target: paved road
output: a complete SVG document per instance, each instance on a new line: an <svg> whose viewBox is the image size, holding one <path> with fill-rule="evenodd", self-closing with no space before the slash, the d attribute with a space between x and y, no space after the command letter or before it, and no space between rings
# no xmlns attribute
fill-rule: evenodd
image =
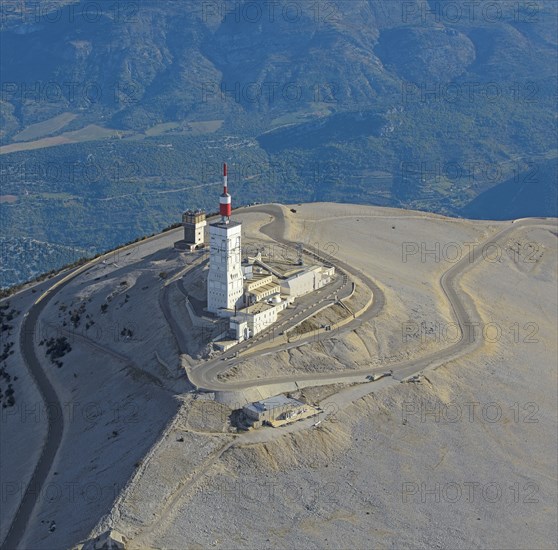
<svg viewBox="0 0 558 550"><path fill-rule="evenodd" d="M257 336L229 349L226 355L229 357L236 352L243 354L239 357L232 357L224 361L222 357L195 366L189 373L189 380L199 389L228 391L246 389L252 387L288 382L314 380L320 376L315 374L292 376L270 377L239 382L220 382L218 376L249 357L275 352L302 346L316 340L316 334L302 337L293 343L281 342L277 345L250 353L245 352L254 346L272 342L278 331L287 330L305 318L309 317L328 302L335 303L334 294L339 299L346 297L351 293L351 283L346 274L352 274L370 288L374 296L373 305L360 316L332 333L323 333L317 338L326 338L356 329L363 323L375 317L383 309L385 302L384 294L374 281L364 273L345 262L305 245L306 251L335 266L337 273L341 275L335 284L327 286L298 301L299 306L312 300L315 304L300 308L294 316L290 316ZM266 213L273 217L273 221L262 227L260 231L279 243L292 247L296 244L285 239L285 224L284 213L280 205L262 205L245 209L238 209L240 213L244 211ZM360 372L350 371L344 377L357 376ZM327 375L321 375L324 380L332 377L332 372ZM377 373L386 369L376 369Z"/></svg>
<svg viewBox="0 0 558 550"><path fill-rule="evenodd" d="M191 491L197 481L223 452L233 446L272 441L288 433L292 433L317 427L319 422L331 417L350 403L370 393L397 383L393 378L388 377L371 384L360 384L348 387L322 401L320 405L323 410L318 416L307 419L275 429L263 429L244 433L227 443L208 459L188 484L181 487L164 506L153 523L140 535L144 537L153 536L156 529L167 525L172 519L172 513L167 513L177 506L186 492ZM453 309L455 316L462 328L477 316L473 303L465 304L461 301L459 293L455 286L457 277L474 264L467 257L464 262L459 262L446 271L440 278L440 284ZM215 384L215 375L227 369L240 360L222 362L218 361L205 363L201 367L213 385L212 389L223 389L228 390L239 389L266 384L293 381L293 377L279 377L236 383ZM397 368L400 376L409 376L440 360L445 363L454 353L462 354L467 346L457 344L418 360L412 360L399 363ZM534 226L544 224L545 220L523 220L504 229L489 239L490 242L504 239L518 227L528 225ZM383 295L381 295L382 303L376 302L364 315L372 318L383 306ZM314 379L321 375L297 376L295 380ZM355 376L353 372L340 375L334 380L341 381L346 377ZM258 356L274 352L267 349L260 351ZM470 316L467 307L473 306ZM286 348L289 344L285 344L279 348ZM143 542L151 540L141 538ZM299 342L292 346L300 346Z"/></svg>
<svg viewBox="0 0 558 550"><path fill-rule="evenodd" d="M76 277L115 254L115 250L68 272L64 272L50 280L34 286L34 290L44 290L26 314L20 330L20 349L24 360L46 406L48 428L41 453L28 485L0 549L5 550L16 549L24 535L36 504L37 498L40 494L49 474L59 448L64 430L64 422L61 403L55 390L48 378L35 351L34 342L34 335L37 331L37 323L40 315L48 304L56 295L60 291ZM166 232L118 249L120 253L130 248L140 246L144 243L168 237L171 232ZM33 292L31 287L21 292ZM173 232L181 232L179 228Z"/></svg>
<svg viewBox="0 0 558 550"><path fill-rule="evenodd" d="M197 387L209 391L236 391L277 384L290 383L301 383L319 380L328 383L343 382L360 376L364 379L368 375L385 371L386 367L325 373L299 374L238 381L220 381L217 377L252 355L245 355L227 360L214 360L194 367L189 374L190 381ZM482 254L478 253L472 262L467 255L443 273L439 280L441 287L451 306L462 335L468 335L466 328L474 322L481 322L473 302L464 294L455 288L456 279L465 271L483 259ZM481 344L481 340L462 337L457 343L420 358L408 360L389 365L395 379L405 379L420 372L429 367L438 366L466 352L471 351ZM385 302L383 294L377 286L368 276L339 260L334 260L333 263L349 273L353 273L374 290L374 304L361 316L343 326L340 332L345 332L353 330L379 313ZM284 240L285 224L283 212L279 205L261 205L250 210L270 214L275 220L262 228L262 232L281 243L292 244ZM482 245L505 240L511 232L526 226L551 226L556 228L555 219L529 218L514 221L508 226L479 244L478 250L482 250ZM316 336L309 336L291 344L282 343L254 354L274 353L309 343Z"/></svg>
<svg viewBox="0 0 558 550"><path fill-rule="evenodd" d="M46 404L48 428L41 455L0 550L12 550L17 548L27 528L39 495L48 476L60 445L64 429L63 415L57 413L61 405L55 390L45 373L35 352L33 339L37 329L38 318L51 299L74 278L110 256L111 252L67 273L63 273L34 287L42 290L47 285L51 285L36 301L25 316L20 332L20 347L23 358ZM341 382L360 373L364 375L386 369L353 371L334 374L286 376L229 383L216 382L216 376L244 359L246 355L241 358L203 363L193 371L196 384L209 391L242 389L276 383L310 380L321 378ZM465 257L441 276L440 283L453 308L456 318L464 334L464 325L471 321L454 285L455 279L470 265ZM456 353L462 353L467 347L477 345L463 340L448 348L441 350L422 359L403 362L392 368L399 377L405 377L418 372L438 360L446 360ZM374 304L363 315L344 326L343 331L353 330L376 315L384 307L383 293L367 275L336 259L333 264L347 273L353 273L374 291ZM275 219L261 230L269 236L283 244L293 244L284 240L285 222L282 209L277 205L263 205L238 211L263 212L272 215ZM556 230L556 222L545 219L526 219L519 220L490 238L490 242L502 239L519 227L541 225L551 225ZM122 248L121 252L132 247L140 246L147 241L157 240L169 236L170 231ZM282 344L277 350L304 345L314 337L312 336L292 344ZM258 355L276 350L269 348L253 354ZM30 288L22 292L32 292Z"/></svg>
<svg viewBox="0 0 558 550"><path fill-rule="evenodd" d="M24 361L30 373L38 388L46 407L48 428L42 451L9 529L1 547L2 550L11 550L16 548L24 534L35 505L37 498L41 493L43 485L47 478L61 441L64 428L64 423L61 404L57 394L44 371L35 351L34 338L37 331L37 323L39 316L58 291L65 287L72 279L93 265L93 263L71 270L68 274L62 274L55 278L55 282L37 299L29 311L25 314L20 331L20 350ZM99 262L102 258L98 258L94 263Z"/></svg>
<svg viewBox="0 0 558 550"><path fill-rule="evenodd" d="M48 427L45 442L41 454L2 546L2 550L11 550L16 548L24 533L29 518L33 510L37 496L40 492L43 484L47 477L59 446L63 432L62 407L55 390L43 370L34 350L34 342L35 326L39 316L49 300L45 299L30 310L23 322L20 334L20 347L23 358L38 388L46 405Z"/></svg>
<svg viewBox="0 0 558 550"><path fill-rule="evenodd" d="M62 273L50 280L20 292L32 292L32 288L36 290L43 290L48 286L25 315L20 331L20 350L24 361L43 399L47 413L47 433L39 459L14 517L0 548L2 550L12 550L16 549L25 533L38 498L47 479L61 442L64 429L64 421L61 403L55 390L48 378L35 351L34 342L34 336L37 332L37 322L41 313L56 294L76 277L104 260L109 259L114 251L97 258L80 267ZM169 231L121 248L119 252L142 245L143 243L168 237Z"/></svg>

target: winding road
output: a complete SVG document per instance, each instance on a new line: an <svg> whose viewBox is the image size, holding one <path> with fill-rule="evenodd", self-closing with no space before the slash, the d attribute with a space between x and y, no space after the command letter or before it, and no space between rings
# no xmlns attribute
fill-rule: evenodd
<svg viewBox="0 0 558 550"><path fill-rule="evenodd" d="M219 376L247 359L263 353L274 353L305 345L313 340L315 335L300 339L295 343L283 343L252 354L246 354L226 360L213 360L198 365L191 369L188 374L191 383L199 389L210 391L240 391L256 387L269 386L294 382L298 385L303 386L319 380L323 383L337 383L386 371L386 367L348 370L341 372L302 374L251 379L239 381L220 381ZM456 289L456 281L460 275L485 258L479 253L471 260L467 254L441 275L439 283L451 307L461 332L461 339L456 343L419 358L414 358L389 365L395 379L403 380L426 369L438 366L475 349L482 344L481 339L465 338L466 333L465 329L473 324L482 322L473 302L467 295ZM332 263L363 281L374 292L374 300L372 306L360 316L341 327L335 334L345 333L354 330L377 315L385 305L385 299L383 293L370 277L336 258ZM278 205L263 205L249 209L273 216L274 220L261 228L261 232L280 243L290 245L294 244L284 240L285 228L284 210ZM556 228L556 222L543 218L528 218L517 220L477 245L479 250L487 244L505 240L512 232L527 226L539 226Z"/></svg>
<svg viewBox="0 0 558 550"><path fill-rule="evenodd" d="M48 429L39 459L2 545L1 550L13 550L20 544L33 513L38 497L48 477L60 445L64 431L64 416L58 413L62 408L58 395L48 378L35 351L34 340L39 316L56 294L76 277L110 256L111 252L54 279L54 283L38 298L26 314L20 330L20 347L23 358L47 408ZM210 391L229 391L287 382L304 382L321 378L330 382L342 382L347 379L383 371L385 367L381 369L352 371L333 373L286 376L230 382L219 382L218 376L248 357L301 346L312 340L313 336L293 343L285 343L224 361L220 359L201 363L189 372L190 381L198 388ZM477 262L479 258L472 262L466 257L451 267L440 277L440 284L451 306L463 334L468 323L478 321L478 315L473 303L465 294L461 295L455 285L458 277ZM404 378L421 371L438 363L442 363L479 345L479 341L462 341L424 357L391 365L395 377ZM332 263L339 269L356 277L366 284L374 293L373 304L362 315L343 326L341 332L351 331L377 315L385 305L383 293L370 276L335 258ZM264 233L279 243L293 245L284 239L286 224L282 207L278 205L260 205L256 207L240 209L236 212L259 212L273 215L273 221L262 228ZM551 226L556 230L556 223L543 218L517 220L486 240L492 242L506 238L511 232L526 226ZM154 240L170 235L171 231L146 239ZM131 247L141 245L144 241L121 248L121 252ZM308 316L313 310L308 309Z"/></svg>
<svg viewBox="0 0 558 550"><path fill-rule="evenodd" d="M5 537L1 545L0 550L15 550L19 545L24 535L33 513L36 503L50 472L62 439L64 428L64 417L60 400L55 390L47 376L35 349L34 336L38 333L37 324L39 318L44 309L57 293L78 276L114 255L116 251L111 251L81 266L71 270L67 273L64 272L53 278L54 282L39 296L25 315L20 330L20 338L19 343L22 357L38 389L45 406L47 419L47 431L40 456ZM147 242L159 239L168 236L168 231L118 249L120 253ZM44 286L44 282L35 286L35 290ZM31 287L23 292L32 292Z"/></svg>

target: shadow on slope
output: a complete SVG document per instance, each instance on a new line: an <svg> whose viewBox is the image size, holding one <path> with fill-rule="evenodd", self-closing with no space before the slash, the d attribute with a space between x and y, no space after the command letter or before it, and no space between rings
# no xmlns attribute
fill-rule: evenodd
<svg viewBox="0 0 558 550"><path fill-rule="evenodd" d="M558 217L558 196L557 192L558 170L558 159L554 158L535 164L527 171L517 175L498 185L482 193L460 210L459 214L467 218L505 220L526 217Z"/></svg>

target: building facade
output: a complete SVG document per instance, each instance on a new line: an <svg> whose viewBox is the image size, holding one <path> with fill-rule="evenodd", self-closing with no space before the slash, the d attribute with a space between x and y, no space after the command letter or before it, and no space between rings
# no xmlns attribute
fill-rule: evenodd
<svg viewBox="0 0 558 550"><path fill-rule="evenodd" d="M241 223L230 220L232 205L231 197L228 192L227 177L227 165L224 163L223 180L223 192L220 197L220 220L209 225L210 247L210 261L207 290L207 308L209 312L219 314L225 310L235 310L242 306L243 298L243 274L241 264L241 239L242 227Z"/></svg>
<svg viewBox="0 0 558 550"><path fill-rule="evenodd" d="M209 225L210 243L210 262L207 293L208 305L208 311L216 314L222 309L234 310L242 306L243 298L243 276L241 266L241 233L242 227L241 223L231 221L227 224L220 222L213 223Z"/></svg>
<svg viewBox="0 0 558 550"><path fill-rule="evenodd" d="M250 338L262 331L277 321L278 313L286 307L286 302L281 302L274 304L270 304L263 302L258 302L239 311L237 315L231 318L230 324L231 330L237 340L242 340Z"/></svg>
<svg viewBox="0 0 558 550"><path fill-rule="evenodd" d="M184 213L182 218L184 230L184 239L186 243L196 245L196 246L203 245L204 241L204 233L206 225L207 225L205 212L200 211L188 211Z"/></svg>
<svg viewBox="0 0 558 550"><path fill-rule="evenodd" d="M184 230L184 239L174 242L174 247L179 250L187 250L191 252L204 247L205 243L206 213L200 210L195 211L189 210L182 214L182 222Z"/></svg>
<svg viewBox="0 0 558 550"><path fill-rule="evenodd" d="M253 273L250 279L247 279L244 284L244 303L248 306L277 295L280 293L280 288L279 284L273 281L273 276L268 274Z"/></svg>
<svg viewBox="0 0 558 550"><path fill-rule="evenodd" d="M294 298L299 297L321 288L330 283L335 271L334 267L311 266L288 278L280 281L281 293Z"/></svg>
<svg viewBox="0 0 558 550"><path fill-rule="evenodd" d="M278 396L272 397L259 401L248 404L243 407L243 412L250 421L257 422L272 422L278 420L288 420L306 412L309 408L305 403L279 394Z"/></svg>

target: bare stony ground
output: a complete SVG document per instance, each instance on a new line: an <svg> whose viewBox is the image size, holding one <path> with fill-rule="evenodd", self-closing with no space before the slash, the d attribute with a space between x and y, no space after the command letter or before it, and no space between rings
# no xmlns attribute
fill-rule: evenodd
<svg viewBox="0 0 558 550"><path fill-rule="evenodd" d="M529 411L523 410L523 403L536 397L506 386L499 388L498 400L503 416L497 423L489 420L496 409L485 406L494 402L494 392L465 380L464 372L481 377L485 369L471 360L458 365L450 365L430 376L430 382L420 386L404 385L358 401L320 429L283 438L271 443L230 449L213 467L194 495L183 503L177 514L181 519L157 541L163 548L178 548L179 541L226 548L244 547L367 548L553 548L555 544L555 437L545 440L556 424L551 410L537 414L538 423L527 423ZM453 421L452 412L470 402L479 402L475 416ZM513 404L520 398L520 419L514 419ZM438 409L438 417L424 411Z"/></svg>
<svg viewBox="0 0 558 550"><path fill-rule="evenodd" d="M39 494L31 526L21 544L23 548L67 548L85 536L111 507L179 407L174 393L188 387L185 381L177 378L178 353L157 304L157 298L162 282L159 273L165 269L180 269L184 265L174 256L160 258L160 242L140 244L126 255L116 252L108 263L95 266L65 288L48 304L34 337L37 351L47 375L56 389L61 403L65 429L62 443L51 474ZM55 404L43 402L22 362L20 354L16 353L9 360L9 372L17 376L14 408L3 409L0 442L2 497L2 536L18 504L37 460L46 431L47 408ZM65 338L72 349L59 359L60 367L45 354L50 339ZM39 286L36 292L10 297L10 303L23 311L42 294ZM157 360L156 353L174 369L169 370ZM22 314L14 322L14 330L19 330ZM18 332L9 337L17 342ZM107 303L106 313L100 308ZM166 244L172 243L170 234Z"/></svg>
<svg viewBox="0 0 558 550"><path fill-rule="evenodd" d="M23 543L26 548L67 548L112 526L127 536L129 548L403 548L555 548L557 515L557 402L556 286L557 240L551 230L536 227L517 231L496 257L489 256L462 275L459 286L473 300L483 322L475 331L483 346L430 372L417 384L388 381L347 387L340 384L307 388L294 395L326 406L330 400L336 413L313 429L310 424L238 434L229 431L230 408L214 401L211 393L194 398L181 374L179 349L158 300L164 282L185 267L185 257L168 250L177 234L139 248L136 254L76 279L47 308L42 320L45 327L71 328L71 313L85 304L72 345L60 369L45 359L45 367L62 400L75 405L50 482L54 487L78 489L74 496L48 494L40 501L33 526ZM373 278L385 293L386 307L377 317L354 332L244 362L236 374L239 380L280 373L335 372L420 356L452 344L452 312L438 280L452 264L449 243L465 244L485 239L506 224L447 219L440 216L371 207L321 204L296 206L297 214L287 213L289 239L322 245ZM17 456L6 446L12 440L16 449L41 435L42 424L31 428L9 417L2 426L3 476L28 472L33 460L17 465ZM258 228L271 220L267 214L243 214L245 236L267 241ZM174 311L179 327L187 323L185 309ZM440 245L439 257L421 253L422 242L428 251ZM174 309L181 297L173 290L171 301ZM58 525L54 534L48 530L53 518Z"/></svg>
<svg viewBox="0 0 558 550"><path fill-rule="evenodd" d="M118 521L113 524L130 538L130 548L372 548L555 548L557 509L556 300L556 237L547 229L528 229L516 236L495 262L490 257L465 273L460 286L473 298L483 322L473 337L483 339L481 348L429 372L420 384L390 383L352 403L350 399L318 427L261 438L259 443L244 443L241 437L197 465L200 475L173 502L172 513L163 516L159 529L147 528ZM448 261L421 261L412 266L401 264L401 243L394 242L398 256L385 243L361 262L384 256L368 270L383 287L388 306L378 318L352 335L243 363L240 376L248 377L297 369L351 368L352 361L377 359L387 365L386 357L411 356L453 344L453 332L446 330L453 319L438 286L439 275L452 264ZM486 224L438 219L423 222L407 213L388 211L418 239L457 242L486 238L496 227ZM302 396L311 402L329 400L343 385L304 388ZM227 409L210 410L211 421L198 411L191 419L205 418L212 431L224 429L221 416ZM424 323L425 328L402 346L401 323ZM385 210L354 207L359 212L381 217ZM369 228L381 243L392 232ZM326 227L337 235L341 233L330 218ZM312 219L312 206L297 207ZM318 228L315 232L325 240L330 234ZM335 204L330 211L337 213L345 207ZM537 254L528 247L536 242ZM187 425L200 429L199 421Z"/></svg>

